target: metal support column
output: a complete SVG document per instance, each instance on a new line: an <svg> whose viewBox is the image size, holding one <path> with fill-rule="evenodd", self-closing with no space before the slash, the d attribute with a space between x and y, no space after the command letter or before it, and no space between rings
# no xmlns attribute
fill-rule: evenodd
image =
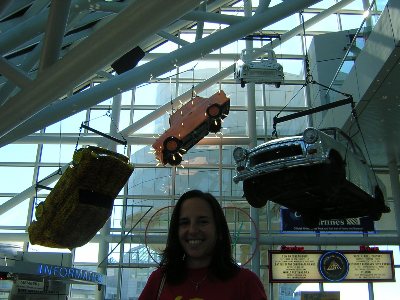
<svg viewBox="0 0 400 300"><path fill-rule="evenodd" d="M102 239L99 243L98 262L104 262L98 266L97 272L103 274L107 277L107 271L108 259L104 260L108 255L109 248L109 244L106 240L106 237L110 235L111 221L111 216L106 223L100 231L100 235ZM113 99L112 110L111 114L110 127L110 132L109 130L111 136L116 136L118 131L116 126L118 126L120 119L121 104L122 100L122 95L118 93ZM95 300L105 300L105 294L106 286L103 286L101 290L96 289ZM117 147L116 143L112 143L112 147L111 145L108 149L109 150L117 152Z"/></svg>
<svg viewBox="0 0 400 300"><path fill-rule="evenodd" d="M248 133L250 140L249 148L254 148L257 144L256 119L255 91L255 83L246 83L247 93L248 117ZM253 272L260 276L260 250L258 246L257 242L255 238L257 234L257 228L251 223L251 236L254 238L251 244L251 253L255 253L251 261L251 268ZM257 227L259 226L259 214L258 209L250 206L250 215L254 222ZM246 17L252 17L252 1L250 0L244 2L244 11ZM251 53L253 48L253 40L246 40L246 47L247 53ZM249 54L248 59L252 59Z"/></svg>

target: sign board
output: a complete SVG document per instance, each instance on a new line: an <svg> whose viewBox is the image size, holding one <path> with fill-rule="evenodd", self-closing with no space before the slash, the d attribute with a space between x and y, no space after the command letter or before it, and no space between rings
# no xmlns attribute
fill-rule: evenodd
<svg viewBox="0 0 400 300"><path fill-rule="evenodd" d="M16 274L25 274L38 275L46 278L70 281L75 281L83 283L105 285L106 283L106 276L100 273L88 270L83 269L79 269L74 267L55 265L41 263L37 263L22 261L16 261L14 266L7 271Z"/></svg>
<svg viewBox="0 0 400 300"><path fill-rule="evenodd" d="M372 252L350 251L301 251L297 252L291 251L269 251L269 262L270 282L340 282L344 281L353 282L395 282L393 251L376 251Z"/></svg>
<svg viewBox="0 0 400 300"><path fill-rule="evenodd" d="M42 292L44 289L44 281L38 281L28 280L18 279L15 283L18 289L18 290L33 291L38 292Z"/></svg>
<svg viewBox="0 0 400 300"><path fill-rule="evenodd" d="M375 232L374 223L372 219L368 217L352 218L342 219L320 220L319 224L316 228L312 229L309 228L304 225L302 218L300 215L285 208L281 208L281 230L283 233L288 232L295 232L293 231L301 232L308 231L331 232L339 233L342 232L346 233L353 232Z"/></svg>

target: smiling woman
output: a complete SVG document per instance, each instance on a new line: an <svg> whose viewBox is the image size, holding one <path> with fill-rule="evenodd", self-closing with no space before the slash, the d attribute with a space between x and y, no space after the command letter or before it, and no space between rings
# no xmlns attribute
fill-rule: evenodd
<svg viewBox="0 0 400 300"><path fill-rule="evenodd" d="M178 201L172 213L166 247L162 254L161 261L158 268L151 274L139 300L154 299L221 299L238 300L242 299L259 300L267 299L262 283L254 273L237 265L232 257L230 233L223 211L215 197L208 193L204 193L198 190L192 190L183 194Z"/></svg>

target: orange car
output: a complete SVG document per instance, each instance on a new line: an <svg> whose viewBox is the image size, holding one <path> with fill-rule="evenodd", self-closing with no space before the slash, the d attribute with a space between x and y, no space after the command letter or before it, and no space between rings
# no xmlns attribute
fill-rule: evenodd
<svg viewBox="0 0 400 300"><path fill-rule="evenodd" d="M164 165L168 163L173 166L179 165L182 160L182 155L196 144L210 132L217 133L221 128L222 120L229 114L230 104L230 100L222 90L208 98L204 98L197 96L193 98L172 114L169 120L170 128L163 133L155 142L152 146L155 150L156 159Z"/></svg>

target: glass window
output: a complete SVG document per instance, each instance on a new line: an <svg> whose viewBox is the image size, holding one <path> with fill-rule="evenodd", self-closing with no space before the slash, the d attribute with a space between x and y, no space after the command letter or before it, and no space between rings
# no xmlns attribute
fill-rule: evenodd
<svg viewBox="0 0 400 300"><path fill-rule="evenodd" d="M31 162L35 161L36 157L36 150L38 146L35 144L10 144L0 148L0 153L1 161L4 162L14 162L21 161L21 159L26 162Z"/></svg>
<svg viewBox="0 0 400 300"><path fill-rule="evenodd" d="M298 14L294 14L292 15L287 17L281 20L266 27L265 30L290 30L299 25L299 21Z"/></svg>
<svg viewBox="0 0 400 300"><path fill-rule="evenodd" d="M77 248L74 251L74 261L75 263L88 262L97 263L98 257L99 244L97 243L87 243L87 244Z"/></svg>
<svg viewBox="0 0 400 300"><path fill-rule="evenodd" d="M0 226L25 226L27 222L28 211L29 203L29 199L26 199L26 200L5 212L1 214L0 222Z"/></svg>
<svg viewBox="0 0 400 300"><path fill-rule="evenodd" d="M397 295L400 289L400 281L397 279L397 281L395 282L385 282L381 283L377 282L373 283L373 287L374 299L376 300L380 300L393 299L394 295ZM399 278L400 274L400 272L399 268L396 268L395 271L396 275L395 276L397 277L395 278Z"/></svg>
<svg viewBox="0 0 400 300"><path fill-rule="evenodd" d="M75 133L79 132L80 126L83 121L85 121L86 117L86 111L83 111L66 118L61 121L47 127L46 128L46 133L57 133L64 132Z"/></svg>
<svg viewBox="0 0 400 300"><path fill-rule="evenodd" d="M0 178L2 178L0 181L0 190L4 193L20 193L24 190L32 185L32 180L34 168L32 167L0 167Z"/></svg>
<svg viewBox="0 0 400 300"><path fill-rule="evenodd" d="M337 18L335 14L332 14L315 24L307 28L307 31L334 31L338 29ZM304 14L304 20L306 21L310 19L315 16L317 15L315 14L310 14L306 13L308 14Z"/></svg>
<svg viewBox="0 0 400 300"><path fill-rule="evenodd" d="M357 29L359 28L363 21L363 16L361 15L348 15L342 14L341 16L342 30L346 30Z"/></svg>
<svg viewBox="0 0 400 300"><path fill-rule="evenodd" d="M55 163L59 163L63 164L71 162L74 154L76 145L74 144L61 144L63 145L57 144L44 144L43 147L42 151L41 160L43 162ZM82 146L78 146L78 150L80 147ZM75 141L78 142L78 139Z"/></svg>
<svg viewBox="0 0 400 300"><path fill-rule="evenodd" d="M369 299L368 283L350 283L346 282L346 283L323 283L324 291L340 291L340 299L347 300L345 299L350 300L355 298L356 297L359 299Z"/></svg>

